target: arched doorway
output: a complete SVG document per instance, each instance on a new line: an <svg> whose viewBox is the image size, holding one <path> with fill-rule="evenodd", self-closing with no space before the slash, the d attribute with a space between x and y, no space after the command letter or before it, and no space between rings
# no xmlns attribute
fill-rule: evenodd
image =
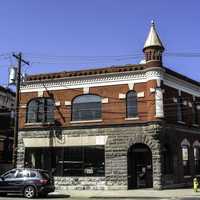
<svg viewBox="0 0 200 200"><path fill-rule="evenodd" d="M152 170L152 155L151 151L147 145L140 143L136 143L129 148L128 153L128 187L129 189L138 188L149 188L153 187Z"/></svg>

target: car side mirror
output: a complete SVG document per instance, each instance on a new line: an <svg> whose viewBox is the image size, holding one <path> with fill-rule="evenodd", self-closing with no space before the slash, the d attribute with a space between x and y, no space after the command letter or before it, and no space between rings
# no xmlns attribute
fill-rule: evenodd
<svg viewBox="0 0 200 200"><path fill-rule="evenodd" d="M0 176L0 178L3 182L5 180L3 176Z"/></svg>

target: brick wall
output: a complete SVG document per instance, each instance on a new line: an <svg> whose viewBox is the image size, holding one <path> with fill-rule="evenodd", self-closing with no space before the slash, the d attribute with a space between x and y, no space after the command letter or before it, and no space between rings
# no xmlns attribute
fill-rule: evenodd
<svg viewBox="0 0 200 200"><path fill-rule="evenodd" d="M126 99L120 99L118 94L126 94L129 90L129 86L126 84L122 85L107 86L97 87L93 87L89 89L89 93L98 95L104 98L108 98L108 103L102 103L102 122L99 124L116 124L127 123L131 123L134 121L125 120L126 116ZM60 106L56 106L55 113L55 120L64 127L78 125L77 123L73 125L70 123L71 119L71 105L65 105L65 101L72 102L73 98L79 95L83 94L83 88L76 89L59 90L44 92L43 96L52 96L56 102L60 102ZM156 81L147 81L149 82L135 84L133 89L138 93L144 93L144 97L138 97L138 107L139 119L133 122L139 122L150 121L155 120L155 108L154 93L150 93L150 88L156 88ZM20 98L20 105L21 105L19 113L20 117L20 128L25 128L27 103L33 98L39 97L37 92L33 92L31 93L21 93Z"/></svg>
<svg viewBox="0 0 200 200"><path fill-rule="evenodd" d="M164 85L163 86L164 92L163 96L164 110L164 114L165 118L164 118L167 123L177 124L177 102L176 102L179 95L179 91L177 89ZM194 125L193 122L193 116L191 104L193 103L193 95L189 94L185 92L181 91L181 96L183 100L183 117L182 121L185 123L181 123L188 127L192 127ZM200 125L200 110L198 110L198 125ZM196 101L200 103L199 98L198 96L196 99Z"/></svg>

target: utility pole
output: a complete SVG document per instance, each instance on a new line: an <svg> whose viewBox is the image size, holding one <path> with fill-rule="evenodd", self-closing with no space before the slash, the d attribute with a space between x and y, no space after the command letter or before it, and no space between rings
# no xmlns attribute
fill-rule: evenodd
<svg viewBox="0 0 200 200"><path fill-rule="evenodd" d="M18 139L19 121L19 112L20 96L20 92L21 74L21 67L22 63L29 65L29 62L26 61L22 59L22 55L21 51L18 55L14 54L13 53L13 57L15 57L17 61L17 69L16 86L16 91L15 108L15 112L14 129L14 133L13 150L13 166L16 167L17 161L17 155Z"/></svg>

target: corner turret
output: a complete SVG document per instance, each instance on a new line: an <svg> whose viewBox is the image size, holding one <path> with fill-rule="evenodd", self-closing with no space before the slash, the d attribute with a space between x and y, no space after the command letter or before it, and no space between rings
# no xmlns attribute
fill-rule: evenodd
<svg viewBox="0 0 200 200"><path fill-rule="evenodd" d="M152 21L151 24L150 30L144 45L143 51L145 56L145 59L146 63L150 63L151 62L150 66L156 66L154 67L162 66L162 54L164 50L164 47L160 39L156 30L154 21Z"/></svg>

